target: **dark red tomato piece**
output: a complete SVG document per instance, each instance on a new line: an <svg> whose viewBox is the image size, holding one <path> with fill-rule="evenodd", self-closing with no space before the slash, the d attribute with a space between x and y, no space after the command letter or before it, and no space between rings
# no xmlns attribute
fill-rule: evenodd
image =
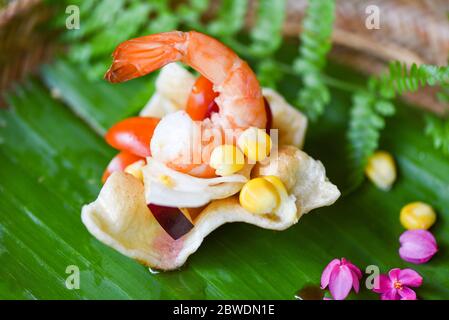
<svg viewBox="0 0 449 320"><path fill-rule="evenodd" d="M111 160L103 174L102 179L103 184L111 174L116 171L124 171L125 168L129 165L137 161L142 160L146 160L143 158L127 152L121 152L118 154Z"/></svg>
<svg viewBox="0 0 449 320"><path fill-rule="evenodd" d="M147 205L151 212L158 222L162 227L175 241L190 231L194 226L192 223L184 214L179 208L156 205L151 203Z"/></svg>
<svg viewBox="0 0 449 320"><path fill-rule="evenodd" d="M213 113L215 113L219 112L219 108L215 101L212 101L209 105L206 113L203 119L210 118Z"/></svg>
<svg viewBox="0 0 449 320"><path fill-rule="evenodd" d="M272 127L273 118L270 106L266 98L264 96L264 102L265 110L267 118L266 129L266 133L269 134L269 132Z"/></svg>
<svg viewBox="0 0 449 320"><path fill-rule="evenodd" d="M157 118L143 117L132 117L117 123L108 130L105 137L108 144L119 150L134 154L141 157L146 157L151 155L150 150L150 142L154 131L159 121Z"/></svg>
<svg viewBox="0 0 449 320"><path fill-rule="evenodd" d="M208 113L211 113L210 109L214 108L213 104L215 104L214 100L219 94L213 91L213 83L203 76L199 76L194 85L190 94L187 104L186 111L194 121L201 121L206 118ZM218 112L218 106L215 107Z"/></svg>

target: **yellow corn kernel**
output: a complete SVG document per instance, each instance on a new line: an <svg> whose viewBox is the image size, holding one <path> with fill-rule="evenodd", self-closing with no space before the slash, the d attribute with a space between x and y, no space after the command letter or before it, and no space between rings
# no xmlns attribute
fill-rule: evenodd
<svg viewBox="0 0 449 320"><path fill-rule="evenodd" d="M264 179L267 180L274 185L281 199L281 200L287 197L288 195L286 188L284 184L279 177L271 175L272 176L263 176Z"/></svg>
<svg viewBox="0 0 449 320"><path fill-rule="evenodd" d="M400 216L400 222L407 230L423 229L427 230L435 223L436 219L436 214L433 208L429 205L425 203L421 202L413 202L406 205L401 209Z"/></svg>
<svg viewBox="0 0 449 320"><path fill-rule="evenodd" d="M379 188L383 190L389 190L395 181L397 176L396 171L396 167L394 159L388 152L382 151L376 151L368 160L367 165L365 168L365 173L368 178Z"/></svg>
<svg viewBox="0 0 449 320"><path fill-rule="evenodd" d="M268 176L266 177L260 177L252 179L245 184L240 192L239 199L241 206L248 211L257 214L268 214L274 212L279 205L283 198L288 193L280 179L274 176Z"/></svg>
<svg viewBox="0 0 449 320"><path fill-rule="evenodd" d="M271 149L272 142L270 137L265 130L254 127L251 127L242 132L242 133L239 137L237 143L239 147L248 158L249 160L254 161L261 161L266 158L269 154Z"/></svg>
<svg viewBox="0 0 449 320"><path fill-rule="evenodd" d="M211 154L210 161L209 165L216 170L216 174L221 176L225 176L233 174L243 168L245 163L244 155L239 149L232 145L221 145L216 147L215 147Z"/></svg>
<svg viewBox="0 0 449 320"><path fill-rule="evenodd" d="M145 165L145 161L143 160L139 160L129 165L125 168L124 172L128 173L132 175L141 181L143 181L143 176L142 169Z"/></svg>
<svg viewBox="0 0 449 320"><path fill-rule="evenodd" d="M159 176L159 181L167 187L169 188L173 188L175 184L171 178L171 177L166 175L163 175Z"/></svg>

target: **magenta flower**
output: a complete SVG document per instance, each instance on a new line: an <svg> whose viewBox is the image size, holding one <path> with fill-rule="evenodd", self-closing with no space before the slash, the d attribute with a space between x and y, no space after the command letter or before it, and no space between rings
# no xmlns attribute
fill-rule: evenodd
<svg viewBox="0 0 449 320"><path fill-rule="evenodd" d="M376 282L378 283L378 288L374 288L373 291L380 294L381 300L416 300L416 293L408 287L417 287L421 286L423 280L421 276L415 271L411 269L402 269L396 268L391 270L388 275L382 274L380 275Z"/></svg>
<svg viewBox="0 0 449 320"><path fill-rule="evenodd" d="M321 282L321 288L324 289L328 286L332 297L336 300L342 300L346 298L353 287L356 294L359 290L359 281L362 276L361 270L349 261L344 258L340 259L342 260L336 259L332 260L326 267L322 273Z"/></svg>
<svg viewBox="0 0 449 320"><path fill-rule="evenodd" d="M401 235L399 240L401 245L399 252L400 257L404 260L416 264L420 264L428 262L438 250L437 244L435 238L429 231L425 230L408 230Z"/></svg>

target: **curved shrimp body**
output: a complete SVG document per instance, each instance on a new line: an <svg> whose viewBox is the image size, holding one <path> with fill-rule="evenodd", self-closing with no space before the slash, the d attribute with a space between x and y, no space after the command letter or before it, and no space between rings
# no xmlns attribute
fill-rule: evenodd
<svg viewBox="0 0 449 320"><path fill-rule="evenodd" d="M215 100L219 108L219 113L210 120L205 121L202 130L214 128L222 130L227 129L245 129L252 126L261 128L265 128L267 118L260 86L254 73L246 62L240 59L236 53L215 39L201 33L193 31L187 32L174 31L151 35L129 40L119 45L113 53L113 63L104 77L111 82L121 82L145 75L172 62L179 61L188 65L200 73L213 83L213 90L219 94ZM214 171L207 165L209 160L208 156L203 157L201 164L195 165L189 164L175 165L174 157L167 157L159 153L151 147L153 156L160 159L167 164L180 171L200 177L210 177ZM211 139L201 143L206 149L211 149L211 144L222 144L221 139ZM158 128L156 128L153 140L158 138ZM178 152L169 152L174 155Z"/></svg>

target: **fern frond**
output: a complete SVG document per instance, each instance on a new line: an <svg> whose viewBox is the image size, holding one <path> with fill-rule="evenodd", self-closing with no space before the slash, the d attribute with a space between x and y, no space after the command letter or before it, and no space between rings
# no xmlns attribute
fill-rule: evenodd
<svg viewBox="0 0 449 320"><path fill-rule="evenodd" d="M442 67L427 65L422 65L418 66L414 63L409 69L406 64L398 62L392 62L389 67L389 71L377 77L371 77L368 84L368 88L366 92L356 92L353 98L354 104L351 111L349 128L347 137L350 146L349 155L356 179L353 180L356 185L363 180L363 170L367 160L377 149L380 136L380 132L383 128L385 123L384 118L390 116L394 113L395 108L391 100L392 99L407 92L416 92L420 87L428 86L443 85L443 88L449 84L449 66ZM449 125L438 122L437 119L429 118L426 132L433 140L435 147L445 152L449 149Z"/></svg>
<svg viewBox="0 0 449 320"><path fill-rule="evenodd" d="M395 108L389 101L379 100L370 92L358 91L353 97L353 106L350 112L349 129L347 133L347 137L349 144L349 160L353 176L350 178L352 187L358 186L363 180L363 171L369 157L377 150L380 136L380 132L385 126L385 122L384 117L392 116L395 112Z"/></svg>
<svg viewBox="0 0 449 320"><path fill-rule="evenodd" d="M285 8L286 0L259 0L258 3L256 24L252 28L250 32L250 37L252 41L249 50L252 55L260 58L269 56L278 49L282 41L282 29L285 17Z"/></svg>
<svg viewBox="0 0 449 320"><path fill-rule="evenodd" d="M395 62L391 62L389 66L389 72L379 78L379 93L386 97L393 97L397 95L400 95L406 92L415 92L420 88L426 86L431 86L449 84L449 66L436 66L423 64L418 66L419 65L414 64L409 68L406 64L397 61Z"/></svg>
<svg viewBox="0 0 449 320"><path fill-rule="evenodd" d="M305 17L303 23L303 30L300 37L301 42L300 55L294 62L294 69L302 78L304 87L298 92L298 103L301 109L303 109L312 120L315 120L323 113L325 105L329 102L330 98L329 90L321 79L322 71L326 64L326 57L331 47L331 37L335 15L335 4L333 0L325 0L321 1L309 1Z"/></svg>
<svg viewBox="0 0 449 320"><path fill-rule="evenodd" d="M448 157L449 155L449 120L444 120L439 118L435 116L430 116L430 115L426 117L426 126L425 131L426 135L431 138L435 149L439 150Z"/></svg>
<svg viewBox="0 0 449 320"><path fill-rule="evenodd" d="M245 15L247 11L248 7L248 0L222 0L220 8L216 18L211 22L207 28L208 33L215 36L222 37L229 37L234 35L241 30L244 24L245 20Z"/></svg>

